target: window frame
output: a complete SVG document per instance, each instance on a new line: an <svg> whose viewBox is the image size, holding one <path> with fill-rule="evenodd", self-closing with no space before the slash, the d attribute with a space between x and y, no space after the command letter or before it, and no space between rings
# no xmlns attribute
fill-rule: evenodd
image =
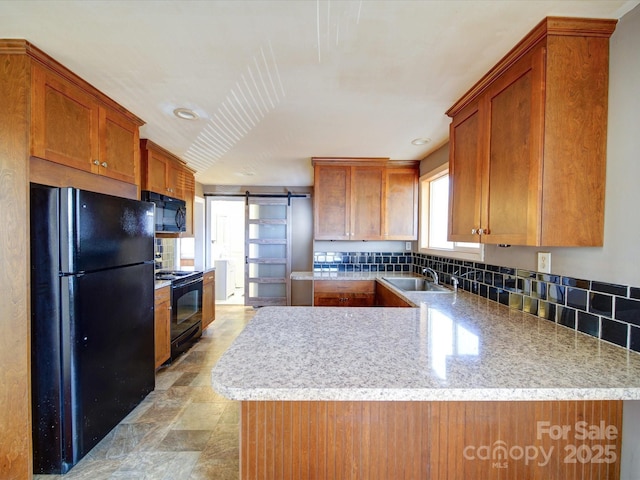
<svg viewBox="0 0 640 480"><path fill-rule="evenodd" d="M420 176L419 181L419 220L418 251L423 254L447 257L471 261L484 261L484 245L479 242L477 248L459 245L460 242L453 242L453 249L429 247L430 188L431 182L449 174L448 162L445 163ZM446 205L448 219L449 213L449 201Z"/></svg>

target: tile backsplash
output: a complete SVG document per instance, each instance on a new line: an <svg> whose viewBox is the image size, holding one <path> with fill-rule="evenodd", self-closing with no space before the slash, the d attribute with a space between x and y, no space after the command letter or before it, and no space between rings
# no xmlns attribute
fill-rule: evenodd
<svg viewBox="0 0 640 480"><path fill-rule="evenodd" d="M450 284L454 275L459 281L459 288L508 306L640 353L640 288L597 281L543 273L521 269L409 252L314 252L314 271L377 272L410 272L421 274L424 267L430 267L437 271L442 282Z"/></svg>
<svg viewBox="0 0 640 480"><path fill-rule="evenodd" d="M155 258L156 264L161 263L161 268L166 269L171 269L175 268L175 259L176 243L174 239L155 238Z"/></svg>

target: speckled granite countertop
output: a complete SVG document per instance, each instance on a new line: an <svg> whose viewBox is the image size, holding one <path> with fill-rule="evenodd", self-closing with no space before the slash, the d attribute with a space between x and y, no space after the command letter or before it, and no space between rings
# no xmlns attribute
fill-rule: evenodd
<svg viewBox="0 0 640 480"><path fill-rule="evenodd" d="M156 290L171 285L171 281L169 280L155 280L155 287L154 287Z"/></svg>
<svg viewBox="0 0 640 480"><path fill-rule="evenodd" d="M418 308L361 308L265 307L260 310L212 370L212 382L214 389L228 398L239 400L499 400L640 399L640 355L474 295L461 292L456 294L424 294Z"/></svg>

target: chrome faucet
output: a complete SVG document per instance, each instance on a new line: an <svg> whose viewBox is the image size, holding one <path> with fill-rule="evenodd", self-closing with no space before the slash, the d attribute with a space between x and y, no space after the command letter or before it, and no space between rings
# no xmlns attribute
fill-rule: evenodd
<svg viewBox="0 0 640 480"><path fill-rule="evenodd" d="M427 267L422 270L423 275L425 275L429 273L433 279L434 284L438 285L439 284L439 280L437 272L433 269L429 267Z"/></svg>

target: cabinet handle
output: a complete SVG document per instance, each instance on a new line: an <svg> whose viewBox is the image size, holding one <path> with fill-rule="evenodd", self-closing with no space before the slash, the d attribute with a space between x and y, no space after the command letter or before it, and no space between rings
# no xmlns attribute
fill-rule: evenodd
<svg viewBox="0 0 640 480"><path fill-rule="evenodd" d="M481 228L479 229L478 230L478 234L481 235L485 234L485 230Z"/></svg>
<svg viewBox="0 0 640 480"><path fill-rule="evenodd" d="M95 159L94 161L93 159L93 164L96 165L100 165L100 164L99 160Z"/></svg>
<svg viewBox="0 0 640 480"><path fill-rule="evenodd" d="M101 165L102 167L107 168L108 166L107 162L102 162Z"/></svg>

